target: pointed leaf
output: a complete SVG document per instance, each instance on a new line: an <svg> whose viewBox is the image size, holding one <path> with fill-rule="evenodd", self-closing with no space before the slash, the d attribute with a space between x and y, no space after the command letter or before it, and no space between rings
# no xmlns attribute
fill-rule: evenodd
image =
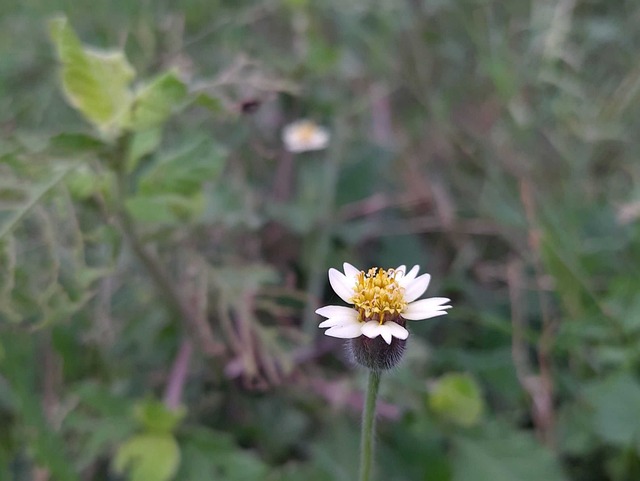
<svg viewBox="0 0 640 481"><path fill-rule="evenodd" d="M171 114L179 109L183 105L187 95L187 87L178 77L175 72L167 72L156 78L138 92L134 101L131 120L131 127L135 130L142 130L157 126L163 123Z"/></svg>
<svg viewBox="0 0 640 481"><path fill-rule="evenodd" d="M143 157L156 151L162 139L162 133L160 128L153 128L140 131L132 135L132 137L127 154L126 165L127 172L130 173L134 171Z"/></svg>
<svg viewBox="0 0 640 481"><path fill-rule="evenodd" d="M64 17L56 17L49 22L50 34L62 66L61 74L64 92L70 104L78 110L104 134L115 134L123 127L129 113L132 97L129 87L135 73L122 51L102 52L83 46L78 38Z"/></svg>
<svg viewBox="0 0 640 481"><path fill-rule="evenodd" d="M174 193L187 196L192 195L199 191L203 182L215 180L223 167L224 152L219 145L206 138L200 138L182 147L179 151L168 154L161 159L144 174L140 181L140 193L147 195L154 194L165 194Z"/></svg>
<svg viewBox="0 0 640 481"><path fill-rule="evenodd" d="M50 147L56 154L69 155L74 155L98 152L105 147L105 143L98 138L87 134L69 132L67 133L63 133L53 136L50 140Z"/></svg>

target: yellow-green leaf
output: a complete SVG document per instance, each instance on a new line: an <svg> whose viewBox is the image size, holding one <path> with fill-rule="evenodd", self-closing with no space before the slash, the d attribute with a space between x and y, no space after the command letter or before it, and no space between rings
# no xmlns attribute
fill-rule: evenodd
<svg viewBox="0 0 640 481"><path fill-rule="evenodd" d="M183 418L186 414L186 410L183 406L176 410L168 409L161 401L150 399L138 403L135 407L134 413L136 418L145 428L148 432L161 433L170 433Z"/></svg>
<svg viewBox="0 0 640 481"><path fill-rule="evenodd" d="M470 375L461 373L451 373L443 376L436 384L430 393L429 404L432 410L448 421L463 426L473 426L479 422L484 409L484 404L480 388L473 378Z"/></svg>
<svg viewBox="0 0 640 481"><path fill-rule="evenodd" d="M50 34L62 67L61 72L63 91L69 103L79 111L105 135L115 135L121 130L128 118L132 100L132 95L129 86L134 77L135 73L122 51L102 52L82 45L80 41L64 17L56 17L49 22Z"/></svg>
<svg viewBox="0 0 640 481"><path fill-rule="evenodd" d="M178 77L175 72L168 72L159 76L142 88L137 92L134 102L131 117L131 127L135 130L144 130L162 124L170 115L181 107L187 96L187 87Z"/></svg>
<svg viewBox="0 0 640 481"><path fill-rule="evenodd" d="M113 461L113 469L118 474L128 473L130 481L168 481L175 476L180 460L180 451L176 440L170 434L141 434L133 437L120 446Z"/></svg>
<svg viewBox="0 0 640 481"><path fill-rule="evenodd" d="M157 127L133 133L131 139L128 149L126 159L126 167L127 173L133 172L137 167L140 161L143 157L152 153L157 149L161 142L162 138L161 128Z"/></svg>

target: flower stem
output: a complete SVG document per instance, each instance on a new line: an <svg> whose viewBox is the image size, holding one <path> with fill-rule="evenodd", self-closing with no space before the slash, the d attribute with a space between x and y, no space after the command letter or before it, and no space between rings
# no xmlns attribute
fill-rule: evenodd
<svg viewBox="0 0 640 481"><path fill-rule="evenodd" d="M333 234L335 199L345 137L343 133L347 131L343 117L337 117L332 129L335 133L324 167L324 174L322 194L319 200L319 214L317 230L314 234L316 241L314 246L307 293L309 297L303 316L303 330L312 340L318 333L318 321L315 312L317 300L321 297L326 280L326 264L331 246L331 239Z"/></svg>
<svg viewBox="0 0 640 481"><path fill-rule="evenodd" d="M374 430L375 426L376 401L380 383L381 371L372 369L369 373L367 392L362 419L360 466L360 481L370 481L371 477L375 434Z"/></svg>

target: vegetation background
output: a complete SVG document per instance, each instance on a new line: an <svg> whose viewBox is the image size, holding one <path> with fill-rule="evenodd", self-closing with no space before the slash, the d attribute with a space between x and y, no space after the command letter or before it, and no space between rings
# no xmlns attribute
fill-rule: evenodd
<svg viewBox="0 0 640 481"><path fill-rule="evenodd" d="M383 378L378 420L377 478L392 481L619 481L640 479L640 262L638 167L640 144L640 3L629 0L410 0L129 1L1 0L0 17L0 480L128 480L141 481L354 480L364 374L346 361L341 341L322 336L313 309L336 298L327 287L326 268L348 261L362 267L419 264L434 276L429 294L453 298L449 316L414 324L404 364ZM329 150L296 155L286 152L279 137L284 124L303 117L315 119L333 132ZM121 53L106 58L83 45Z"/></svg>

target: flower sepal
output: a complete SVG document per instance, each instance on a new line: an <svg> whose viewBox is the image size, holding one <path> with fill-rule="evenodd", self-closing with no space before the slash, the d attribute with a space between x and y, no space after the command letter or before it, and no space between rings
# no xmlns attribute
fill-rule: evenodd
<svg viewBox="0 0 640 481"><path fill-rule="evenodd" d="M398 365L402 359L406 346L406 340L393 337L389 345L382 337L378 336L370 338L363 335L357 338L350 339L347 345L349 354L352 361L366 368L377 371L388 370Z"/></svg>

